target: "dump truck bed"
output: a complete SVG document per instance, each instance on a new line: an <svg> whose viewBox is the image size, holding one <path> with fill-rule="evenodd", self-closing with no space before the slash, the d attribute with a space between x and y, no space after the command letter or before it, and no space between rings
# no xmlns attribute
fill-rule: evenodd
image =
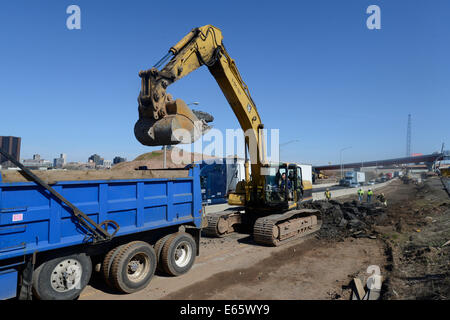
<svg viewBox="0 0 450 320"><path fill-rule="evenodd" d="M134 233L183 224L189 224L200 229L202 214L199 168L195 166L188 170L144 170L131 172L97 171L75 171L33 172L49 184L57 191L97 223L109 220L117 222L120 227L116 237ZM25 178L20 172L2 171L0 178L0 266L3 259L28 255L33 253L82 244L86 242L86 233L78 224L70 208L53 197L48 191Z"/></svg>

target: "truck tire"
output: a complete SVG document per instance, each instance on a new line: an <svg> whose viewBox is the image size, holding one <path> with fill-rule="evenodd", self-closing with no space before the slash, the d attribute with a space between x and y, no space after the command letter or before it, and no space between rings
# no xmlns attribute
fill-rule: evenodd
<svg viewBox="0 0 450 320"><path fill-rule="evenodd" d="M118 246L109 251L105 256L102 263L101 270L102 275L107 285L113 288L114 288L114 286L111 282L111 267L114 259L122 247L123 246Z"/></svg>
<svg viewBox="0 0 450 320"><path fill-rule="evenodd" d="M156 256L154 250L148 243L141 241L134 241L122 246L114 259L111 267L110 280L117 289L125 293L132 293L140 290L146 287L153 277L157 265Z"/></svg>
<svg viewBox="0 0 450 320"><path fill-rule="evenodd" d="M157 260L157 270L161 272L164 272L164 270L162 267L161 252L163 247L166 242L173 234L169 234L159 239L154 246L154 248Z"/></svg>
<svg viewBox="0 0 450 320"><path fill-rule="evenodd" d="M72 300L77 298L88 283L92 273L92 263L90 257L83 253L80 253L56 258L45 262L35 269L33 276L33 291L35 298L43 300Z"/></svg>
<svg viewBox="0 0 450 320"><path fill-rule="evenodd" d="M178 276L188 272L194 263L196 255L196 245L195 241L191 235L185 232L181 232L172 235L165 243L161 252L161 264L164 271L168 274L172 276Z"/></svg>

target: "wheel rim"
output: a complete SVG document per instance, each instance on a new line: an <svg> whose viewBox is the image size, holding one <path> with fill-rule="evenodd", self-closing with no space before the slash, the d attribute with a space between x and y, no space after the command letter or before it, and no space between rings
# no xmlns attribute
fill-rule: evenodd
<svg viewBox="0 0 450 320"><path fill-rule="evenodd" d="M51 276L51 286L55 291L60 292L65 292L69 291L73 289L79 289L83 270L81 264L78 260L74 259L67 259L58 263L58 264L53 270Z"/></svg>
<svg viewBox="0 0 450 320"><path fill-rule="evenodd" d="M129 280L136 283L142 281L147 275L150 269L150 261L149 256L143 253L137 253L129 260L127 268L127 276Z"/></svg>
<svg viewBox="0 0 450 320"><path fill-rule="evenodd" d="M179 267L184 267L188 264L191 259L192 253L192 248L189 242L185 241L181 241L177 246L174 253L175 253L175 264Z"/></svg>

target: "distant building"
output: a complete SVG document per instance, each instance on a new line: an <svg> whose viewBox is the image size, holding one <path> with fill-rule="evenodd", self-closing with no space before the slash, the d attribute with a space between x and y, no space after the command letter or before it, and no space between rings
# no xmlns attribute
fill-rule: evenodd
<svg viewBox="0 0 450 320"><path fill-rule="evenodd" d="M112 166L112 160L104 160L103 163L103 167L107 169L110 169Z"/></svg>
<svg viewBox="0 0 450 320"><path fill-rule="evenodd" d="M91 159L86 163L86 168L89 169L95 169L96 165L94 161Z"/></svg>
<svg viewBox="0 0 450 320"><path fill-rule="evenodd" d="M69 170L84 170L95 169L95 165L93 162L89 163L83 162L67 162L64 167L64 169Z"/></svg>
<svg viewBox="0 0 450 320"><path fill-rule="evenodd" d="M60 157L53 160L53 167L57 168L61 168L65 166L67 161L67 155L65 154L60 154Z"/></svg>
<svg viewBox="0 0 450 320"><path fill-rule="evenodd" d="M100 166L103 165L104 159L99 156L100 155L95 154L90 157L89 156L88 162L90 161L94 162L96 166Z"/></svg>
<svg viewBox="0 0 450 320"><path fill-rule="evenodd" d="M15 160L20 161L21 137L5 136L0 136L0 148L11 155ZM4 168L5 167L11 166L11 164L6 158L1 155L0 156L0 166L1 164Z"/></svg>
<svg viewBox="0 0 450 320"><path fill-rule="evenodd" d="M113 159L113 163L114 165L122 162L126 162L127 160L126 158L122 158L122 157L117 156Z"/></svg>
<svg viewBox="0 0 450 320"><path fill-rule="evenodd" d="M52 167L52 162L41 158L42 157L38 154L34 154L32 159L26 159L22 160L22 164L26 167L30 169L37 170L46 170L51 167Z"/></svg>

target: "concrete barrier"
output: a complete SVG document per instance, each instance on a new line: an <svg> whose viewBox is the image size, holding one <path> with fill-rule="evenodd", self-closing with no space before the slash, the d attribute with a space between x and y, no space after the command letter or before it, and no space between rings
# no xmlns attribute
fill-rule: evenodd
<svg viewBox="0 0 450 320"><path fill-rule="evenodd" d="M357 191L360 187L355 187L357 188L348 188L336 190L330 190L331 194L331 199L333 199L350 195L357 195ZM365 186L361 187L363 189L366 195L368 189L372 189L372 191L386 186L398 178L395 178L388 181L381 183L373 185ZM320 200L324 200L325 196L324 192L318 192L314 193L313 191L313 201Z"/></svg>
<svg viewBox="0 0 450 320"><path fill-rule="evenodd" d="M232 209L239 210L239 209L243 210L243 207L235 206L231 206L226 203L222 204L209 205L205 207L206 214L218 212L225 210ZM332 199L350 195L356 195L359 187L355 188L348 188L336 190L330 190ZM373 185L369 186L363 186L362 188L366 193L368 189L376 190L385 186L397 179L397 177L386 182ZM313 200L324 200L325 196L323 191L319 192L312 192ZM322 187L326 184L318 185L318 186Z"/></svg>

